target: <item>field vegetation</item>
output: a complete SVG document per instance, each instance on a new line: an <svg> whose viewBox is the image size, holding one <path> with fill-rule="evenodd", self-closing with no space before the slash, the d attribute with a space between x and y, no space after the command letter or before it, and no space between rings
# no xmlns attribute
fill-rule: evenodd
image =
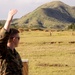
<svg viewBox="0 0 75 75"><path fill-rule="evenodd" d="M28 65L29 67L29 75L75 75L75 32L73 31L65 31L55 32L57 31L53 32L37 31L25 31L21 33L20 34L20 38L21 36L19 47L17 47L17 49L20 54L22 59L28 59L29 61Z"/></svg>

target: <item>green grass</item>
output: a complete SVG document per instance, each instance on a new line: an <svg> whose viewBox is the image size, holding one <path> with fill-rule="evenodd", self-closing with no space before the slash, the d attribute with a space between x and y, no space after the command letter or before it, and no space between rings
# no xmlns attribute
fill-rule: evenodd
<svg viewBox="0 0 75 75"><path fill-rule="evenodd" d="M17 46L17 49L20 54L23 60L24 59L28 59L29 61L29 75L75 75L75 43L68 43L71 41L75 41L75 36L71 34L73 33L68 31L60 32L52 32L52 36L50 36L50 32L38 31L32 31L30 32L26 32L20 33L21 38L20 43L18 48ZM56 42L52 44L51 43L51 42ZM63 43L58 43L61 42Z"/></svg>

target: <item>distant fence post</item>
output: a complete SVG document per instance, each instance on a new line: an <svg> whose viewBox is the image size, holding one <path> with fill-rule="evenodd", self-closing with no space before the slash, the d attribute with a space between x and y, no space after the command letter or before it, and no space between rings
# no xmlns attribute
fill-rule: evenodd
<svg viewBox="0 0 75 75"><path fill-rule="evenodd" d="M28 59L22 59L23 67L23 75L28 75Z"/></svg>

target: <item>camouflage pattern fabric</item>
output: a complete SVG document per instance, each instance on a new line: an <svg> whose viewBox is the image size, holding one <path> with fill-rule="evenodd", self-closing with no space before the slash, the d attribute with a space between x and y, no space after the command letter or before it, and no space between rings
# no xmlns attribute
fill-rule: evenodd
<svg viewBox="0 0 75 75"><path fill-rule="evenodd" d="M7 43L9 35L7 31L6 33L6 31L3 27L2 30L0 32L0 75L23 75L22 72L22 66L23 68L22 62L20 56L16 50L14 48L13 52L10 48L7 47Z"/></svg>
<svg viewBox="0 0 75 75"><path fill-rule="evenodd" d="M0 60L0 75L7 75L5 74L6 68L5 60Z"/></svg>

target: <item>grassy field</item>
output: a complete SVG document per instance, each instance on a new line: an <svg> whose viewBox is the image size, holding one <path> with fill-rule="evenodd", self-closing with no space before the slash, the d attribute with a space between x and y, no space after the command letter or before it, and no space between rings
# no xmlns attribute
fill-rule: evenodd
<svg viewBox="0 0 75 75"><path fill-rule="evenodd" d="M72 36L72 32L73 33L75 33L75 32L70 31L56 32L52 32L52 34L50 37L50 32L38 31L32 31L28 32L24 31L23 33L20 33L21 38L20 43L18 48L17 46L17 49L20 54L23 60L24 59L28 59L29 61L29 75L75 75L75 35L73 34Z"/></svg>

